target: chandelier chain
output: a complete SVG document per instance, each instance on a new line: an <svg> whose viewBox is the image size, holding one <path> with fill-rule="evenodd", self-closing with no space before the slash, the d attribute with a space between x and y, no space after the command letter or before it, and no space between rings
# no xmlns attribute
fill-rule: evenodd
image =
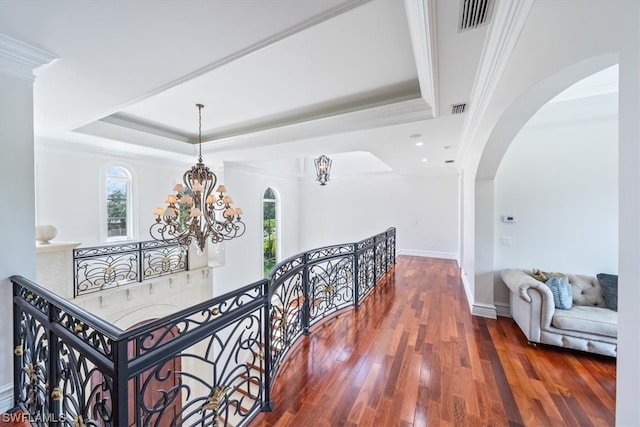
<svg viewBox="0 0 640 427"><path fill-rule="evenodd" d="M195 105L197 106L199 114L199 121L198 134L199 154L199 162L202 163L202 151L201 147L202 143L202 108L204 108L204 105L200 104Z"/></svg>

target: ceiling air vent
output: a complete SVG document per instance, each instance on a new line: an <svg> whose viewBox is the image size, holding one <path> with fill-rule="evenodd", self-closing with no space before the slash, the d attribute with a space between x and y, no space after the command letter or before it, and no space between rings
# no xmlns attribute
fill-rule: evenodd
<svg viewBox="0 0 640 427"><path fill-rule="evenodd" d="M463 31L476 28L487 23L488 23L493 7L494 0L460 0L459 31Z"/></svg>
<svg viewBox="0 0 640 427"><path fill-rule="evenodd" d="M463 114L466 110L467 103L461 103L461 104L457 104L451 105L451 114Z"/></svg>

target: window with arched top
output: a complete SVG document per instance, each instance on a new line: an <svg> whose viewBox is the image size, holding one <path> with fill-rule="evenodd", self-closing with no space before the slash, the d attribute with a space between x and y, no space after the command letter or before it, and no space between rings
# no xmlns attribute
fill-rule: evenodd
<svg viewBox="0 0 640 427"><path fill-rule="evenodd" d="M132 200L131 202L132 184L131 173L125 168L121 166L110 166L105 169L105 221L104 226L106 230L106 241L133 239L132 214Z"/></svg>
<svg viewBox="0 0 640 427"><path fill-rule="evenodd" d="M265 276L278 262L278 247L279 225L278 221L279 201L276 190L272 188L267 188L263 195L263 272Z"/></svg>

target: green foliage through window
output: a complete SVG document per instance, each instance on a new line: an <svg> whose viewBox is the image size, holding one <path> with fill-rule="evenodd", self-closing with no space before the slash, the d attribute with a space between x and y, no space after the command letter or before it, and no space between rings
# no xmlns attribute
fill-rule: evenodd
<svg viewBox="0 0 640 427"><path fill-rule="evenodd" d="M128 225L129 199L128 194L130 186L130 178L128 173L123 167L109 167L106 171L106 187L107 209L107 238L122 237L127 237L129 233Z"/></svg>
<svg viewBox="0 0 640 427"><path fill-rule="evenodd" d="M274 267L277 261L277 230L276 205L277 201L271 188L268 188L265 192L263 198L263 271L265 276Z"/></svg>

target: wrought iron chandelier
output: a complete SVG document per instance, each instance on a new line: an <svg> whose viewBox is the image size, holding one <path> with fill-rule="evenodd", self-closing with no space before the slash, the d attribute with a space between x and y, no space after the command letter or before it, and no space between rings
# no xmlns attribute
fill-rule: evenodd
<svg viewBox="0 0 640 427"><path fill-rule="evenodd" d="M177 193L168 195L165 201L167 208L158 207L153 211L157 221L150 227L150 234L156 240L168 242L176 241L185 248L195 241L198 247L198 253L201 254L208 240L215 244L242 236L247 228L241 219L242 210L231 206L233 199L227 195L225 186L221 184L216 187L218 177L203 163L201 147L202 143L202 104L195 104L198 109L199 124L198 135L199 153L198 162L182 175L184 184L176 184L173 189Z"/></svg>
<svg viewBox="0 0 640 427"><path fill-rule="evenodd" d="M332 161L326 155L321 155L320 157L314 160L315 165L317 174L317 180L323 187L329 180L329 175Z"/></svg>

